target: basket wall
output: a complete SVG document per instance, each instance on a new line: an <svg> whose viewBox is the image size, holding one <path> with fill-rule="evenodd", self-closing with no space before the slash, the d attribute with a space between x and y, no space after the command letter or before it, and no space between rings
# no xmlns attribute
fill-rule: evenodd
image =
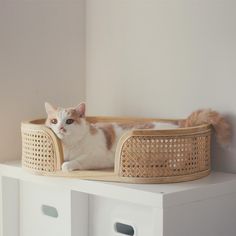
<svg viewBox="0 0 236 236"><path fill-rule="evenodd" d="M149 178L176 176L182 176L192 174L199 172L205 171L210 169L210 152L211 132L209 130L200 134L191 135L165 136L154 136L136 135L128 137L123 144L119 153L119 163L117 163L117 174L122 177Z"/></svg>
<svg viewBox="0 0 236 236"><path fill-rule="evenodd" d="M36 126L31 124L27 125L22 124L21 132L22 136L22 166L27 169L32 171L41 172L53 172L59 170L62 162L63 155L61 146L59 141L51 130L41 125Z"/></svg>

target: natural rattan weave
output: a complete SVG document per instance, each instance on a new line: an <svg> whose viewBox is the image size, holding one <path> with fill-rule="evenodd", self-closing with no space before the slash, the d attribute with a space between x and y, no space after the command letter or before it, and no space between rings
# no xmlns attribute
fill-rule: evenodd
<svg viewBox="0 0 236 236"><path fill-rule="evenodd" d="M210 174L210 157L211 129L210 125L204 125L196 127L168 130L135 130L126 132L120 140L117 146L115 161L115 171L101 170L91 171L75 171L67 173L60 171L63 160L63 154L61 144L53 132L48 128L44 126L44 120L37 120L29 122L22 122L22 163L23 167L38 174L47 175L54 175L76 177L84 179L88 179L123 182L138 183L164 183L186 181L196 179ZM134 121L134 118L124 118L91 117L87 118L89 122L112 122L116 121L120 123ZM166 121L168 120L146 119L139 119L135 118L136 121Z"/></svg>
<svg viewBox="0 0 236 236"><path fill-rule="evenodd" d="M39 172L53 172L59 169L61 165L63 158L63 154L60 142L56 137L52 131L43 125L38 124L40 121L36 121L34 124L26 123L22 123L21 129L22 139L22 164L25 168Z"/></svg>

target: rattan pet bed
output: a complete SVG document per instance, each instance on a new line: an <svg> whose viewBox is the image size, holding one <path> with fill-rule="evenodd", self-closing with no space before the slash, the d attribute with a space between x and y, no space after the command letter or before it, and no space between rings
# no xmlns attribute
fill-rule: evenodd
<svg viewBox="0 0 236 236"><path fill-rule="evenodd" d="M63 153L60 141L51 130L44 125L45 119L35 120L22 123L21 129L22 135L22 167L34 173L41 175L75 177L82 179L135 183L170 183L194 180L206 176L210 173L211 126L207 124L195 127L163 130L134 130L126 132L121 138L118 143L115 158L115 168L111 170L82 170L67 172L62 172L61 167L63 160ZM133 118L99 117L88 117L87 120L92 123L101 122L114 122L123 123L138 122L157 121L161 122L174 120L147 119Z"/></svg>

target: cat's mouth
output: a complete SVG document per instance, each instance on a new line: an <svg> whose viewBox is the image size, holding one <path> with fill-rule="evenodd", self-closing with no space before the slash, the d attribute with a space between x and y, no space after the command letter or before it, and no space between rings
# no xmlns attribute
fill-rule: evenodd
<svg viewBox="0 0 236 236"><path fill-rule="evenodd" d="M59 130L57 133L57 135L60 139L64 138L67 133L67 132L64 128L63 130Z"/></svg>
<svg viewBox="0 0 236 236"><path fill-rule="evenodd" d="M60 132L58 133L63 133L63 134L67 132L66 129L62 129L58 131Z"/></svg>

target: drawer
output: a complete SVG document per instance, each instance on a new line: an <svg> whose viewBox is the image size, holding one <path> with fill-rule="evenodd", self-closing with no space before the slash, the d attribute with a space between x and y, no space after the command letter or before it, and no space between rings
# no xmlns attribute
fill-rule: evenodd
<svg viewBox="0 0 236 236"><path fill-rule="evenodd" d="M124 236L128 235L135 236L159 236L161 231L162 221L161 214L161 210L145 206L120 201L96 196L90 196L89 201L89 228L90 236Z"/></svg>
<svg viewBox="0 0 236 236"><path fill-rule="evenodd" d="M41 185L23 181L20 184L20 236L87 236L87 213L88 209L87 204L87 195L78 192L74 192L67 189L53 186ZM78 221L74 222L76 218Z"/></svg>

